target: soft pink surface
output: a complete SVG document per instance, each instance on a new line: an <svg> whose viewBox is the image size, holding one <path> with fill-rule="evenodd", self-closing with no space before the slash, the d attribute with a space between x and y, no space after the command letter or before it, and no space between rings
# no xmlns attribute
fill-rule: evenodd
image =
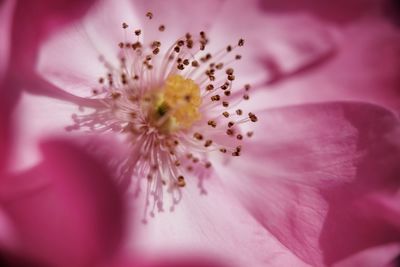
<svg viewBox="0 0 400 267"><path fill-rule="evenodd" d="M16 229L22 251L28 256L54 266L85 266L92 265L112 255L122 237L124 218L124 212L122 202L122 194L107 174L107 171L101 163L95 161L75 146L59 141L50 141L42 145L44 161L36 167L20 175L1 181L1 201Z"/></svg>
<svg viewBox="0 0 400 267"><path fill-rule="evenodd" d="M217 251L243 264L247 260L254 266L325 266L340 262L352 256L375 247L399 243L400 238L398 201L400 149L398 145L399 120L389 109L399 112L399 80L398 75L399 33L390 23L379 17L367 18L355 13L361 5L363 10L374 10L374 1L350 1L346 13L336 12L343 9L344 0L330 8L318 4L312 13L328 19L321 20L297 10L295 15L288 13L273 13L265 1L262 11L258 1L236 1L230 2L212 1L198 2L170 1L167 9L164 2L150 1L120 1L117 6L110 1L99 1L78 24L51 35L52 27L44 27L38 36L26 33L27 41L40 50L38 70L42 77L53 85L46 84L51 91L60 89L78 96L88 96L102 71L97 59L100 52L112 61L116 56L117 44L123 36L120 25L122 21L143 28L145 19L143 12L150 10L159 15L159 20L178 32L202 28L209 29L217 45L226 46L225 39L236 40L238 31L243 32L248 50L248 61L237 69L256 85L254 99L248 106L261 110L259 127L244 156L229 166L217 165L215 174L209 195L201 199L195 190L189 190L179 211L154 220L159 228L148 226L146 230L154 234L141 237L148 250L182 249L190 246ZM50 249L45 244L34 246L33 255L53 256L46 260L55 262L62 257L78 264L98 259L97 255L105 249L88 241L90 237L105 239L107 235L95 236L89 226L97 216L86 196L76 198L86 204L74 211L64 198L64 189L56 196L44 195L29 202L19 199L9 207L22 222L30 222L21 228L28 233L25 238L35 243L39 238L29 231L34 212L26 212L25 204L41 206L44 197L56 197L66 211L73 210L71 218L83 220L82 229L67 225L67 230L79 232L88 253L84 254L75 249L41 254L40 249ZM35 134L52 128L56 123L26 117L34 113L22 113L18 120L26 122L21 139L25 140ZM31 68L37 56L33 51L33 55L16 56L14 69ZM97 170L84 164L75 175L85 181ZM52 16L43 16L47 22L39 20L38 25L64 25L63 15L52 24ZM48 111L33 101L24 106L47 116ZM44 165L37 166L39 173L56 173L56 167ZM379 254L389 262L396 251L383 249ZM71 115L54 108L50 117L65 117ZM66 161L54 164L69 164L67 170L72 172L77 165L70 161L70 155ZM360 101L382 105L382 107L354 102L329 103L332 101ZM50 205L49 209L60 217L66 215ZM28 83L23 88L33 91L44 83L37 83L31 89ZM73 181L66 182L67 187L84 186ZM290 7L290 1L270 2L272 6L287 3ZM180 23L180 13L191 21ZM83 99L77 98L74 103L85 103ZM84 217L73 217L85 210ZM51 149L47 155L59 155ZM84 10L78 3L78 14ZM47 107L54 104L49 98ZM318 101L321 104L303 104ZM299 1L308 7L307 1ZM64 18L80 18L73 15ZM57 14L57 8L50 14ZM67 178L68 172L61 176ZM286 107L295 104L300 106Z"/></svg>
<svg viewBox="0 0 400 267"><path fill-rule="evenodd" d="M370 247L400 241L398 199L400 182L398 178L400 154L398 144L390 137L400 128L398 118L389 111L376 106L354 103L332 103L308 105L265 111L257 132L256 141L247 145L248 152L244 158L246 164L237 164L225 175L227 186L231 187L256 219L297 255L309 263L316 266L330 265L354 253Z"/></svg>

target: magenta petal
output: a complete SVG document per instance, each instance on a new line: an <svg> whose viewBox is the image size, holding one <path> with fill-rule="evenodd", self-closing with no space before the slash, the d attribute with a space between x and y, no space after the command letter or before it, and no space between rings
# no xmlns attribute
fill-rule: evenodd
<svg viewBox="0 0 400 267"><path fill-rule="evenodd" d="M237 164L231 176L238 179L229 179L229 186L234 186L235 191L252 214L260 223L298 256L314 266L329 265L364 249L400 240L400 228L396 217L398 210L395 194L399 191L400 183L398 175L400 171L400 148L397 144L399 121L390 111L373 105L354 103L330 103L299 106L266 111L260 115L260 128L252 145L247 146L248 155L243 157L245 164Z"/></svg>
<svg viewBox="0 0 400 267"><path fill-rule="evenodd" d="M60 30L62 27L83 15L94 1L90 0L81 1L77 0L70 1L68 0L40 0L36 1L18 1L16 6L13 24L12 49L12 61L14 69L20 74L25 67L28 72L30 72L36 61L38 45L47 38L50 33Z"/></svg>
<svg viewBox="0 0 400 267"><path fill-rule="evenodd" d="M120 191L111 179L104 165L98 162L73 145L62 141L51 141L43 144L42 148L44 160L42 164L31 170L19 176L3 181L0 192L5 209L10 215L20 239L22 250L26 256L52 265L57 267L90 266L112 255L118 246L122 236L124 220L124 210Z"/></svg>

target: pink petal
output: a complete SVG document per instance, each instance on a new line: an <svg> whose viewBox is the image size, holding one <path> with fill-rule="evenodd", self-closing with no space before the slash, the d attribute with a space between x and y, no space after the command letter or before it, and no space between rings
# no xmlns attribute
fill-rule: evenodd
<svg viewBox="0 0 400 267"><path fill-rule="evenodd" d="M0 82L4 78L6 70L8 65L10 44L11 40L11 31L12 17L14 9L15 3L16 1L12 0L9 0L0 2L0 36L2 37L0 41Z"/></svg>
<svg viewBox="0 0 400 267"><path fill-rule="evenodd" d="M308 266L275 238L272 234L265 230L240 203L236 195L231 193L228 187L221 183L219 178L231 180L232 176L216 176L227 166L215 166L217 173L209 177L204 184L207 193L203 195L197 185L197 181L194 176L187 179L187 186L184 190L181 203L175 207L174 212L169 212L167 202L165 213L156 214L155 218L150 218L147 225L138 225L139 229L131 241L143 257L162 259L169 256L190 255L194 253L202 253L221 260L229 265L260 267L269 266L289 266L304 267Z"/></svg>
<svg viewBox="0 0 400 267"><path fill-rule="evenodd" d="M258 104L259 108L281 106L306 103L349 100L356 101L363 101L382 105L398 111L400 107L399 94L400 80L398 74L400 67L397 59L400 54L400 32L387 22L376 19L366 19L342 28L338 46L338 52L334 58L317 68L299 75L294 79L288 79L258 91L254 94L252 98L262 98L266 101Z"/></svg>
<svg viewBox="0 0 400 267"><path fill-rule="evenodd" d="M15 226L20 242L21 249L26 256L57 267L84 266L90 266L112 256L122 237L124 220L124 213L121 193L109 176L104 165L96 161L75 146L63 141L48 141L42 145L44 159L43 163L21 175L2 181L0 193L2 202L6 210Z"/></svg>
<svg viewBox="0 0 400 267"><path fill-rule="evenodd" d="M400 127L397 119L390 111L372 105L353 103L328 103L267 110L259 116L261 122L255 139L245 147L248 152L242 159L243 164L236 164L226 175L226 185L232 188L248 209L261 224L299 257L314 266L329 265L360 251L371 247L399 241L400 237L397 215L396 200L393 196L400 188L399 172L400 148L395 142L398 138L396 127ZM382 202L375 204L384 205L385 209L371 208L371 201L375 202L376 195Z"/></svg>
<svg viewBox="0 0 400 267"><path fill-rule="evenodd" d="M15 10L15 14L13 23L12 42L12 52L11 50L12 66L14 71L20 74L24 70L30 73L36 61L38 47L48 36L51 32L59 31L62 27L83 15L86 11L93 1L80 1L76 0L72 1L62 0L51 1L47 0L41 0L37 1L18 1Z"/></svg>
<svg viewBox="0 0 400 267"><path fill-rule="evenodd" d="M338 23L348 23L358 19L363 16L377 13L380 7L384 1L380 0L339 0L326 2L315 0L260 0L260 6L267 12L299 13L310 13L319 17L319 19L332 21Z"/></svg>
<svg viewBox="0 0 400 267"><path fill-rule="evenodd" d="M118 64L118 54L120 50L117 44L126 40L126 33L121 26L123 22L127 23L130 27L127 31L133 31L133 28L140 27L140 23L128 0L120 1L116 5L115 1L107 0L102 0L97 2L77 23L71 25L51 36L40 48L39 61L37 66L38 72L50 82L64 90L79 96L87 96L92 95L92 89L98 85L99 77L106 75L107 70L99 59L101 57L115 66Z"/></svg>

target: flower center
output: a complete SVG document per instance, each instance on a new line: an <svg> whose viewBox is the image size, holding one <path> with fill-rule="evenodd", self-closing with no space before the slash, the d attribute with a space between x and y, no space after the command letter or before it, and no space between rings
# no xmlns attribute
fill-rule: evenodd
<svg viewBox="0 0 400 267"><path fill-rule="evenodd" d="M199 86L191 79L186 79L178 74L176 74L168 77L160 93L155 97L154 110L152 110L154 120L153 125L159 128L163 133L170 133L182 129L189 129L193 123L197 121L201 118L201 114L199 108L202 102Z"/></svg>
<svg viewBox="0 0 400 267"><path fill-rule="evenodd" d="M210 39L203 30L198 34L187 33L168 46L164 46L160 40L145 42L141 37L141 29L136 29L131 33L134 38L119 43L119 66L115 66L107 61L104 56L100 56L100 61L106 68L105 76L99 78L99 86L93 89L93 98L98 100L101 106L89 114L73 114L74 124L66 130L86 129L90 132L102 133L107 132L117 133L123 137L130 151L129 156L121 160L115 160L116 175L122 182L127 181L140 193L142 187L141 178L145 178L145 195L146 203L144 213L145 221L148 214L154 215L155 210L164 211L165 195L169 196L170 210L182 199L182 190L195 177L201 193L206 193L203 182L212 173L212 160L224 158L221 164L227 164L231 158L240 156L244 149L243 140L252 136L253 131L244 131L244 125L259 120L253 112L246 112L239 107L241 102L249 100L250 84L237 84L233 65L243 57L239 54L232 54L236 49L244 45L244 40L240 38L236 45L229 45L215 52L206 51ZM162 24L157 28L160 33L166 32L166 26ZM128 36L129 25L123 22L122 27ZM146 15L151 21L154 15L149 11Z"/></svg>

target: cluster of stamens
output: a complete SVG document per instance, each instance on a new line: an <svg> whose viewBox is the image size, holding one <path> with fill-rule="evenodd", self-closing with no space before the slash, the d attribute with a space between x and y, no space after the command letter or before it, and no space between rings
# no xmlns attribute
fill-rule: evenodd
<svg viewBox="0 0 400 267"><path fill-rule="evenodd" d="M239 54L232 53L244 45L244 40L240 38L235 45L229 45L214 53L206 52L209 41L207 34L203 31L197 34L187 33L168 47L164 47L161 40L143 41L141 29L133 29L125 22L122 26L126 36L133 35L133 40L118 43L119 49L119 66L114 66L100 55L100 61L105 67L107 71L106 75L98 79L99 85L92 90L93 98L98 99L103 105L90 114L73 115L74 125L67 127L71 130L83 128L96 132L117 132L124 135L132 152L129 157L118 163L119 178L145 178L147 182L145 218L148 211L153 216L155 210L162 211L164 199L163 194L167 192L172 197L171 211L180 200L182 196L181 188L186 186L187 176L199 178L199 187L204 194L203 180L210 172L212 165L210 161L210 153L218 153L224 156L240 157L243 149L243 139L252 137L253 132L242 132L241 124L258 121L256 115L238 108L239 102L249 100L250 84L235 85L235 72L231 65L243 57ZM167 26L163 25L156 25L160 35L167 31ZM154 15L149 11L146 15L151 21ZM133 179L139 188L139 179ZM243 92L242 97L237 97L239 91Z"/></svg>

